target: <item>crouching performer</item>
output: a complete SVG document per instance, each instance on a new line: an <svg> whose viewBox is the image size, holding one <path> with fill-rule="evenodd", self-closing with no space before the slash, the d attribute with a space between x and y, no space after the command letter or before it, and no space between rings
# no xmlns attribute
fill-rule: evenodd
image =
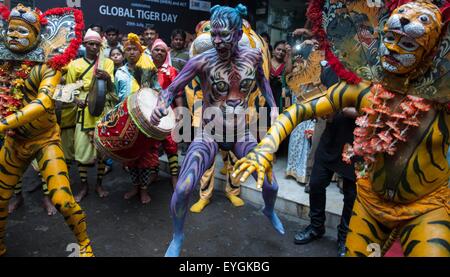
<svg viewBox="0 0 450 277"><path fill-rule="evenodd" d="M379 47L378 51L372 51L375 63L362 65L376 73L368 81L343 68L333 55L329 53L326 58L333 62L336 71L345 80L331 87L326 94L311 101L293 105L279 116L259 145L235 165L235 176L242 174L242 182L255 170L258 174L258 184L266 182L264 175L271 175L273 155L282 141L301 122L312 118L325 116L345 107L356 107L363 115L357 119L353 146L347 145L343 153L344 161L349 161L354 156L361 156L355 166L357 181L357 198L354 205L346 242L347 256L372 256L371 249L385 245L392 233L398 234L405 256L450 256L449 183L450 170L445 157L449 146L450 111L448 102L450 98L448 69L439 66L448 62L450 48L446 47L450 38L449 30L443 31L442 14L437 6L428 1L414 1L396 8L391 12L385 8L377 10L363 9L366 1L356 1L345 8L349 11L376 14L387 19L382 33L372 27L374 43L369 45ZM322 25L321 0L310 2L310 20L315 23L315 30L327 52L331 50L326 46L329 41L320 35L324 33L320 26L324 26L328 35L333 37L332 27L341 25L334 22ZM343 42L333 44L341 54L348 50ZM328 1L325 16L336 11L328 6L340 1ZM346 65L354 69L363 69L348 59ZM329 18L346 20L345 15L330 14ZM343 30L340 34L349 33L348 39L357 38L351 30ZM351 8L357 2L359 8Z"/></svg>
<svg viewBox="0 0 450 277"><path fill-rule="evenodd" d="M10 99L7 104L9 110L15 111L8 115L2 111L0 123L0 133L6 133L4 145L0 152L0 256L6 252L4 241L6 230L6 221L8 214L8 203L14 192L14 188L33 159L37 160L40 172L42 176L48 185L49 196L56 209L63 215L66 222L74 234L80 246L80 256L94 256L86 230L86 218L84 212L75 201L70 188L68 171L61 145L60 132L55 113L55 104L52 97L56 87L60 83L61 74L60 69L73 59L81 42L83 23L82 13L78 10L67 8L50 9L45 14L20 4L10 12L5 6L0 6L0 12L6 28L2 31L3 37L0 44L0 53L2 81L2 97Z"/></svg>
<svg viewBox="0 0 450 277"><path fill-rule="evenodd" d="M194 140L189 147L181 168L179 178L171 201L170 210L173 218L174 230L173 239L167 251L165 256L179 256L184 237L183 227L188 205L189 197L205 172L213 163L219 148L226 151L233 151L238 158L243 157L256 145L256 141L248 131L237 135L237 129L244 129L246 121L227 120L227 113L233 115L247 109L249 96L258 86L272 108L275 104L269 84L265 77L262 65L263 60L261 50L237 45L243 34L241 14L246 14L246 7L238 4L237 9L223 6L216 6L211 9L211 38L214 48L206 51L190 60L169 87L160 94L158 108L153 111L152 118L153 124L157 124L161 118L167 113L167 107L172 103L173 99L195 76L199 76L201 88L203 92L203 131L196 134ZM278 187L274 179L272 183L265 182L262 193L265 203L263 211L278 232L284 234L283 225L275 213L274 208ZM206 130L208 125L213 125L216 129L215 135L209 134ZM226 140L225 133L231 133L235 136ZM207 115L208 111L213 112L215 116ZM223 132L217 131L223 126Z"/></svg>

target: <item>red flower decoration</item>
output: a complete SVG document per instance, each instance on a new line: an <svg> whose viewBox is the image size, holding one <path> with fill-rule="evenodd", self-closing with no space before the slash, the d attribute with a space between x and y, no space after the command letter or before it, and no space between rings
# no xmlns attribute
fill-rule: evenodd
<svg viewBox="0 0 450 277"><path fill-rule="evenodd" d="M9 18L10 14L10 10L5 5L1 4L0 5L0 14L3 20L7 21Z"/></svg>

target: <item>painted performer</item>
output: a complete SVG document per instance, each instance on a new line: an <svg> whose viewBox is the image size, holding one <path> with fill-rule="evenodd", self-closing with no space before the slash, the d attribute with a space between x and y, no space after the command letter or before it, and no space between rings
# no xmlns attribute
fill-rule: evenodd
<svg viewBox="0 0 450 277"><path fill-rule="evenodd" d="M265 176L271 176L273 156L281 142L300 122L316 117L321 117L347 107L354 107L364 115L357 118L353 147L348 144L342 156L347 162L354 156L362 157L355 165L357 180L357 198L354 205L346 242L347 256L369 256L372 243L383 246L391 234L398 234L405 256L450 256L449 179L450 171L445 157L449 146L450 108L448 103L450 98L448 68L450 50L447 46L450 40L449 29L443 29L445 20L442 16L449 13L441 13L437 6L428 1L415 1L397 7L391 2L382 8L368 7L366 1L327 1L320 0L311 2L309 17L315 26L313 30L323 44L328 60L336 72L344 80L333 86L323 96L291 106L280 116L258 146L236 164L234 174L244 181L254 172L258 172L258 187L268 180ZM362 80L358 76L344 68L331 51L322 25L336 48L346 59L346 65L368 79ZM341 28L346 21L351 27L357 18L362 23L358 28ZM365 43L349 43L349 39L360 39L363 34ZM328 24L321 24L330 19L337 20ZM382 28L366 28L372 24ZM352 56L345 56L347 50ZM353 18L347 14L351 10Z"/></svg>
<svg viewBox="0 0 450 277"><path fill-rule="evenodd" d="M221 175L225 175L225 195L235 207L240 207L244 205L244 201L240 198L241 188L240 184L231 178L232 169L235 161L237 160L234 154L230 151L219 150L223 161L223 167L220 171ZM263 58L263 67L266 78L270 77L270 71L269 67L270 55L268 48L262 37L258 36L249 23L244 18L242 26L243 34L238 45L261 49ZM202 99L203 97L199 79L197 76L185 89L185 93L188 106L192 113L193 117L192 124L194 128L199 128L201 124L202 108ZM215 161L212 166L206 171L200 181L199 200L191 206L190 212L200 213L210 203L214 189ZM196 37L191 46L190 51L191 58L200 54L206 51L214 48L211 38L211 27L210 20L197 23L196 30ZM248 102L248 106L256 109L265 105L266 100L261 94L261 90L257 89L249 96ZM256 113L252 116L258 117Z"/></svg>
<svg viewBox="0 0 450 277"><path fill-rule="evenodd" d="M219 149L233 152L239 158L243 157L256 145L256 141L249 132L235 132L239 129L245 129L245 121L235 121L234 116L248 107L248 97L258 86L271 107L275 106L269 83L264 75L262 54L260 50L240 46L238 43L242 36L242 20L241 16L246 14L246 7L240 4L235 8L216 5L211 10L211 38L214 48L192 58L169 87L161 92L159 99L159 107L152 112L152 124L158 124L160 119L167 114L167 107L172 103L173 99L195 76L199 76L203 95L203 124L205 128L212 125L219 129L223 126L224 132L217 131L214 135L210 134L204 129L196 134L194 141L190 144L185 158L181 167L179 179L174 193L172 197L170 209L173 218L174 230L173 239L167 251L165 256L179 256L184 238L183 229L184 222L188 207L188 199L194 188L199 182L205 171L210 168ZM263 188L263 196L265 203L263 211L278 232L284 235L284 228L274 210L278 187L274 179L272 183L266 182ZM227 140L226 133L235 135ZM272 116L277 114L277 109L273 109ZM216 115L208 115L208 110Z"/></svg>
<svg viewBox="0 0 450 277"><path fill-rule="evenodd" d="M2 37L0 48L0 58L3 72L8 74L9 83L2 85L2 98L9 99L8 108L16 111L9 115L2 113L0 124L0 133L6 133L5 141L0 153L0 256L7 251L3 241L6 233L6 219L8 215L8 203L18 182L31 161L36 158L42 176L48 185L49 196L53 204L62 215L79 243L81 256L94 256L86 230L86 217L83 211L75 201L70 188L68 172L61 145L60 134L60 129L56 122L55 103L52 97L56 87L60 83L61 74L60 69L73 59L81 42L83 19L80 11L68 8L60 8L49 10L43 14L39 11L24 6L20 4L10 12L4 5L0 6L1 15L3 20Z"/></svg>

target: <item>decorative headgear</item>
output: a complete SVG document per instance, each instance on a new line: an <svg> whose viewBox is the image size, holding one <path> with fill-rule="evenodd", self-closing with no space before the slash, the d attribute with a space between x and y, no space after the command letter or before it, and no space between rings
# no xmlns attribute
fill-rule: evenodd
<svg viewBox="0 0 450 277"><path fill-rule="evenodd" d="M102 38L98 32L91 30L93 29L88 29L84 37L84 38L83 42L87 42L92 41L100 43L100 44L103 43L103 39Z"/></svg>
<svg viewBox="0 0 450 277"><path fill-rule="evenodd" d="M403 34L405 33L416 41L420 45L425 48L426 54L430 53L433 50L440 38L442 27L442 16L438 7L427 1L420 0L412 2L400 6L393 11L384 27L384 31L385 33L389 31L396 32ZM403 21L407 21L410 26L403 31L401 27Z"/></svg>
<svg viewBox="0 0 450 277"><path fill-rule="evenodd" d="M125 43L124 46L125 48L129 45L133 44L134 45L138 48L141 53L144 52L144 48L142 46L139 36L133 33L129 33L128 35L128 39Z"/></svg>
<svg viewBox="0 0 450 277"><path fill-rule="evenodd" d="M164 66L169 65L170 65L171 61L170 54L169 50L170 50L166 43L162 40L158 38L154 42L151 49L153 51L157 46L164 48L166 51L166 58L163 64Z"/></svg>
<svg viewBox="0 0 450 277"><path fill-rule="evenodd" d="M5 5L0 4L0 16L3 21L9 22L14 19L19 20L32 27L36 34L44 38L38 44L35 49L27 53L13 53L5 47L4 42L0 43L0 59L7 60L27 60L37 62L45 62L55 70L59 70L77 56L78 49L82 42L82 32L84 28L83 14L80 10L71 8L57 8L51 9L43 13L38 9L32 9L19 3L11 12ZM50 21L52 21L51 28L46 28ZM74 26L71 30L66 26Z"/></svg>

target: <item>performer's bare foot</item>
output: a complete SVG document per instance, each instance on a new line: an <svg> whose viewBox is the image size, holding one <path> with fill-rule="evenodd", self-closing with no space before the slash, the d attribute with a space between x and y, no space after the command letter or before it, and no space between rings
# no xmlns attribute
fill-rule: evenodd
<svg viewBox="0 0 450 277"><path fill-rule="evenodd" d="M109 194L109 192L104 189L101 185L97 185L95 189L99 197L102 198L107 197Z"/></svg>
<svg viewBox="0 0 450 277"><path fill-rule="evenodd" d="M143 189L145 188L140 188L140 200L142 204L146 204L150 203L151 199L151 198L147 191L147 188Z"/></svg>
<svg viewBox="0 0 450 277"><path fill-rule="evenodd" d="M56 208L54 206L48 196L44 196L43 200L43 204L44 208L49 216L55 215L57 212Z"/></svg>
<svg viewBox="0 0 450 277"><path fill-rule="evenodd" d="M6 247L4 245L0 245L0 257L6 253Z"/></svg>
<svg viewBox="0 0 450 277"><path fill-rule="evenodd" d="M178 176L171 176L172 185L174 190L175 190L177 182L178 182Z"/></svg>
<svg viewBox="0 0 450 277"><path fill-rule="evenodd" d="M16 194L14 200L13 198L9 204L8 208L8 212L11 213L13 212L22 206L24 202L24 198L23 198L22 194Z"/></svg>
<svg viewBox="0 0 450 277"><path fill-rule="evenodd" d="M133 188L128 192L124 194L124 199L127 200L131 199L132 198L138 194L139 192L138 186L137 185L133 185Z"/></svg>
<svg viewBox="0 0 450 277"><path fill-rule="evenodd" d="M82 183L81 185L81 189L79 193L75 196L75 199L77 203L81 202L82 199L88 195L88 184L86 183Z"/></svg>

